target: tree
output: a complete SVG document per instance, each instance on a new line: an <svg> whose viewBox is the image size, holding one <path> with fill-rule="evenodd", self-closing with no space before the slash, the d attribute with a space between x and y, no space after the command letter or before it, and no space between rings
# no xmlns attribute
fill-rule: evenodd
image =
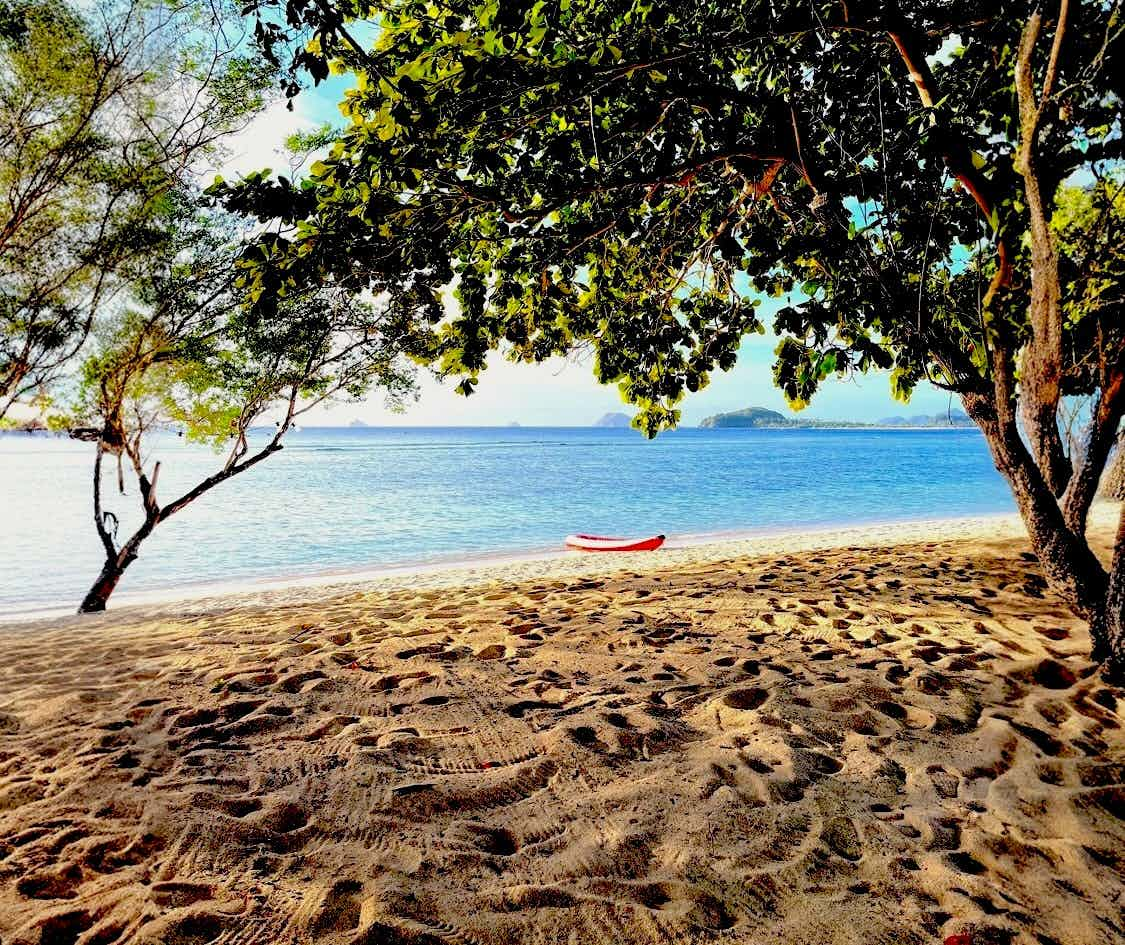
<svg viewBox="0 0 1125 945"><path fill-rule="evenodd" d="M84 363L80 387L70 415L54 419L78 438L96 443L92 487L94 524L105 553L103 568L79 607L80 612L101 611L148 536L160 524L221 483L252 468L283 448L283 439L299 416L330 398L355 398L378 386L393 405L412 390L412 377L400 361L398 335L376 303L360 301L337 289L306 292L284 302L267 323L248 315L236 287L237 223L200 210L182 193L167 223L170 236L157 259L149 259L149 275L135 283L115 318L98 325L93 351ZM210 444L224 456L215 472L165 503L157 496L161 462L149 462L156 433L174 429L191 441ZM109 508L104 482L106 457L116 457L118 492L125 496L127 475L136 485L140 524L126 537L118 533L124 517ZM273 420L272 429L257 429Z"/></svg>
<svg viewBox="0 0 1125 945"><path fill-rule="evenodd" d="M1125 518L1107 571L1086 541L1086 515L1125 407L1125 368L1120 267L1103 264L1102 248L1119 262L1124 28L1120 3L1063 1L1051 6L965 2L670 3L663 0L545 0L528 5L489 0L353 2L288 0L281 18L273 0L255 0L257 41L286 70L291 94L303 77L349 70L357 79L341 106L352 122L304 182L261 178L213 189L224 200L273 224L247 263L247 277L265 314L281 291L322 283L383 290L401 312L431 327L419 351L470 393L493 347L534 362L581 345L593 348L595 374L640 407L636 422L649 435L678 421L678 401L733 364L744 335L761 329L757 299L778 296L776 380L793 406L804 406L827 376L883 368L903 400L923 380L959 396L1012 489L1047 580L1090 625L1095 657L1125 673ZM1068 394L1091 398L1091 421L1072 456L1060 433L1059 406ZM379 23L370 46L357 40L357 16ZM442 294L453 290L457 311L447 317Z"/></svg>
<svg viewBox="0 0 1125 945"><path fill-rule="evenodd" d="M224 136L238 130L261 106L275 74L259 57L248 57L236 9L224 0L121 0L92 6L59 0L0 0L0 420L15 400L47 390L81 348L99 311L145 264L150 250L164 235L153 221L168 193L190 182L214 155Z"/></svg>

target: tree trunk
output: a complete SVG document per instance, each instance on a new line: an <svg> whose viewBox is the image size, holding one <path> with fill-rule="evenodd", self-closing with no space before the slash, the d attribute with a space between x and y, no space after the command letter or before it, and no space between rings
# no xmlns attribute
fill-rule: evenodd
<svg viewBox="0 0 1125 945"><path fill-rule="evenodd" d="M104 611L109 598L112 594L129 565L137 558L140 545L151 533L160 519L158 514L151 514L120 551L112 555L107 555L99 576L84 598L77 613L92 613Z"/></svg>
<svg viewBox="0 0 1125 945"><path fill-rule="evenodd" d="M1109 464L1102 478L1098 494L1110 499L1125 500L1125 432L1118 436L1115 454Z"/></svg>
<svg viewBox="0 0 1125 945"><path fill-rule="evenodd" d="M997 468L1009 483L1032 544L1048 582L1064 599L1070 608L1089 623L1092 641L1092 657L1098 661L1125 658L1125 653L1113 654L1108 637L1113 625L1107 609L1108 582L1106 572L1084 538L1068 528L1055 498L1020 437L1013 420L1001 421L990 396L973 394L962 397L966 410L984 433ZM1119 570L1125 553L1114 558ZM1125 576L1118 575L1119 580L1125 582ZM1123 540L1119 532L1118 545Z"/></svg>
<svg viewBox="0 0 1125 945"><path fill-rule="evenodd" d="M1125 684L1125 505L1120 514L1111 563L1104 608L1096 618L1100 635L1104 642L1104 657L1106 664L1106 676L1112 681Z"/></svg>
<svg viewBox="0 0 1125 945"><path fill-rule="evenodd" d="M107 559L97 579L85 596L78 610L79 613L92 613L104 611L109 598L117 586L126 568L132 559L122 562L116 557L112 559Z"/></svg>
<svg viewBox="0 0 1125 945"><path fill-rule="evenodd" d="M1058 72L1058 50L1066 28L1068 3L1062 0L1053 49L1041 93L1035 89L1033 57L1042 26L1042 15L1037 8L1024 27L1015 66L1015 83L1020 121L1019 146L1015 155L1015 169L1022 175L1030 225L1031 265L1030 269L1031 297L1028 312L1031 336L1021 359L1020 384L1024 394L1019 400L1032 453L1044 483L1056 498L1064 495L1072 470L1064 449L1058 423L1064 353L1062 316L1060 306L1061 292L1057 250L1050 222L1049 195L1043 194L1038 163L1038 141L1044 108Z"/></svg>
<svg viewBox="0 0 1125 945"><path fill-rule="evenodd" d="M289 413L271 441L257 453L239 463L234 455L220 472L208 477L166 506L161 507L156 498L156 486L161 464L155 463L151 480L146 476L142 468L138 444L126 449L136 471L145 517L143 523L118 551L114 539L107 526L101 503L101 465L105 450L103 440L99 437L93 472L94 521L106 555L101 572L78 608L78 613L102 612L128 566L137 558L140 546L160 522L174 514L223 481L253 466L283 448L280 440L292 423L298 391L295 387L289 400Z"/></svg>

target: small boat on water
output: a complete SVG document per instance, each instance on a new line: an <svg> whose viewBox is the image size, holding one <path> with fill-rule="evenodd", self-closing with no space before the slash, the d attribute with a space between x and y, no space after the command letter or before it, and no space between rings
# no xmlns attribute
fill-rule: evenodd
<svg viewBox="0 0 1125 945"><path fill-rule="evenodd" d="M565 542L567 547L578 550L607 552L612 551L646 551L655 550L661 547L665 540L665 535L660 535L644 538L632 538L610 537L581 534L573 534L566 537Z"/></svg>

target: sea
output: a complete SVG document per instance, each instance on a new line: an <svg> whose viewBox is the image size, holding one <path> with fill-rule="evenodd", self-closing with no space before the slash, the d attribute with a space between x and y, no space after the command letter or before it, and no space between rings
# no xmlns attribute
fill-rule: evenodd
<svg viewBox="0 0 1125 945"><path fill-rule="evenodd" d="M660 532L680 542L862 524L958 517L1014 511L1013 501L977 429L681 429L648 441L631 429L573 428L395 428L304 428L291 432L282 451L206 494L156 529L123 579L110 605L203 588L404 567L422 567L560 550L569 532L643 537ZM92 445L50 435L0 435L0 620L74 609L100 570L101 552L92 517ZM165 503L222 465L219 454L167 435L156 442L148 461L162 461L157 493ZM139 519L135 484L119 496L111 463L102 490L123 534Z"/></svg>

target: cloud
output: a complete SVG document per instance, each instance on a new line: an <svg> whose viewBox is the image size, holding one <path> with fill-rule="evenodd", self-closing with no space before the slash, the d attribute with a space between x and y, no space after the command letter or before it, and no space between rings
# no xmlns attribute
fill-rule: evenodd
<svg viewBox="0 0 1125 945"><path fill-rule="evenodd" d="M313 131L323 123L323 119L317 120L314 114L316 104L299 95L293 102L293 110L288 110L284 98L274 101L244 128L227 139L223 159L215 172L229 181L251 172L268 168L277 173L289 174L290 170L290 155L285 146L286 141L293 133Z"/></svg>

